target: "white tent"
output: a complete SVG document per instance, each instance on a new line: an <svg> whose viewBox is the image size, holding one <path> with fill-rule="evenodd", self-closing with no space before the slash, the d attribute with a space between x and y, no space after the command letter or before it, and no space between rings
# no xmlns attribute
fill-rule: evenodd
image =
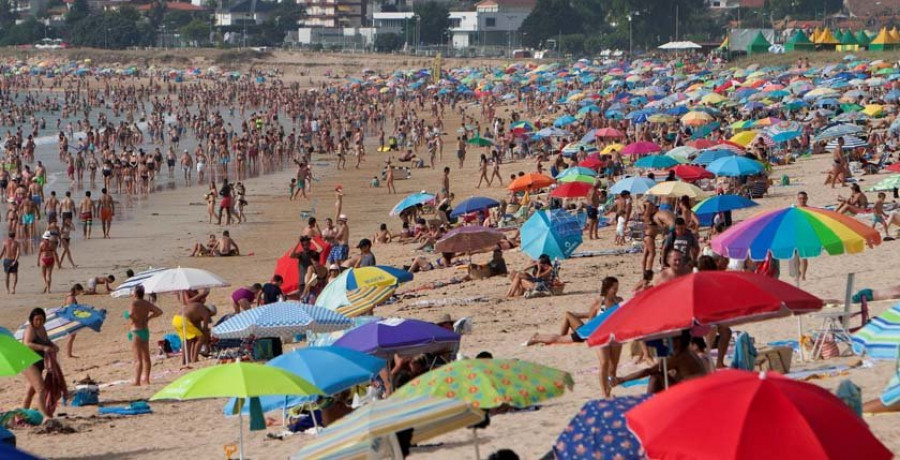
<svg viewBox="0 0 900 460"><path fill-rule="evenodd" d="M703 47L693 42L687 41L676 41L667 43L658 47L659 49L668 50L676 50L695 49L699 49Z"/></svg>

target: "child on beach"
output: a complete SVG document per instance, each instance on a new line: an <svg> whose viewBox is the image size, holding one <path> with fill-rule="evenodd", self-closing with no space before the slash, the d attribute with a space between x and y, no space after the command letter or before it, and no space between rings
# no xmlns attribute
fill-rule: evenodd
<svg viewBox="0 0 900 460"><path fill-rule="evenodd" d="M879 192L875 203L872 210L872 228L875 229L877 224L881 224L884 230L884 234L889 237L888 222L887 216L884 210L884 203L886 199L886 192Z"/></svg>
<svg viewBox="0 0 900 460"><path fill-rule="evenodd" d="M615 244L620 246L625 244L625 233L626 221L625 217L624 212L621 211L616 214L617 225L616 226L616 233Z"/></svg>
<svg viewBox="0 0 900 460"><path fill-rule="evenodd" d="M296 188L296 182L297 184L296 178L291 178L289 186L289 200L293 202Z"/></svg>

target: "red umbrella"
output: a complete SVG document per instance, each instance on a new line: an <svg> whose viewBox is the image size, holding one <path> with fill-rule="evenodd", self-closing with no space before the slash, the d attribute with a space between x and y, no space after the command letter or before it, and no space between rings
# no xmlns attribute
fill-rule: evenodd
<svg viewBox="0 0 900 460"><path fill-rule="evenodd" d="M670 459L717 460L721 459L764 460L783 458L811 460L863 459L870 460L892 459L892 453L873 435L864 421L839 399L824 389L815 385L786 378L774 372L761 373L733 370L723 370L702 378L685 382L651 398L626 413L627 425L641 442L649 458Z"/></svg>
<svg viewBox="0 0 900 460"><path fill-rule="evenodd" d="M676 176L684 181L691 182L706 178L712 178L716 176L702 167L693 165L679 165L672 168L674 171Z"/></svg>
<svg viewBox="0 0 900 460"><path fill-rule="evenodd" d="M605 166L605 163L595 156L590 156L582 161L578 163L578 166L585 167L596 171Z"/></svg>
<svg viewBox="0 0 900 460"><path fill-rule="evenodd" d="M626 155L642 155L652 153L660 152L661 148L656 144L652 142L644 141L638 141L630 144L623 149L622 153Z"/></svg>
<svg viewBox="0 0 900 460"><path fill-rule="evenodd" d="M299 290L299 267L298 260L290 257L292 250L288 250L282 257L277 260L274 274L282 276L283 282L281 288L282 292L287 295L295 293ZM328 253L332 247L324 241L321 237L315 237L313 240L312 248L320 252L319 263L324 265L327 261ZM299 250L299 242L297 246Z"/></svg>
<svg viewBox="0 0 900 460"><path fill-rule="evenodd" d="M742 155L746 153L746 151L744 147L734 142L726 140L723 140L716 144L715 147L721 149L729 150L735 153L735 154Z"/></svg>
<svg viewBox="0 0 900 460"><path fill-rule="evenodd" d="M707 139L698 139L687 142L687 145L695 148L700 150L712 147L718 144L714 141Z"/></svg>
<svg viewBox="0 0 900 460"><path fill-rule="evenodd" d="M616 129L612 128L598 128L595 133L595 137L600 138L621 138L625 135L620 131Z"/></svg>
<svg viewBox="0 0 900 460"><path fill-rule="evenodd" d="M593 187L593 185L585 182L577 181L573 181L557 186L550 194L551 196L561 198L571 198L584 197L588 195Z"/></svg>
<svg viewBox="0 0 900 460"><path fill-rule="evenodd" d="M687 275L644 291L634 297L609 316L590 336L587 342L591 346L606 346L612 342L623 343L633 340L645 340L669 336L696 325L729 325L769 318L820 310L823 304L822 300L785 282L754 273L722 271L705 271Z"/></svg>

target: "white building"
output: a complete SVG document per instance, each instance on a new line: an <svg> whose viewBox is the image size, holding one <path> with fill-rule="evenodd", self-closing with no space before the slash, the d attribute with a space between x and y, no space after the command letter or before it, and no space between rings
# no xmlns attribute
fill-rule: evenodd
<svg viewBox="0 0 900 460"><path fill-rule="evenodd" d="M269 17L271 12L274 7L274 3L258 0L245 0L223 9L218 9L215 13L215 26L220 27L250 25L254 24L259 25L266 21Z"/></svg>
<svg viewBox="0 0 900 460"><path fill-rule="evenodd" d="M451 13L451 30L453 47L464 48L472 46L516 46L522 41L518 30L535 5L537 0L484 0L476 4L476 11L472 13L461 13L458 17L458 22L453 20L455 14Z"/></svg>
<svg viewBox="0 0 900 460"><path fill-rule="evenodd" d="M359 27L363 25L363 20L366 16L366 2L362 0L300 0L299 3L305 7L305 13L301 22L301 27L312 28L338 28Z"/></svg>

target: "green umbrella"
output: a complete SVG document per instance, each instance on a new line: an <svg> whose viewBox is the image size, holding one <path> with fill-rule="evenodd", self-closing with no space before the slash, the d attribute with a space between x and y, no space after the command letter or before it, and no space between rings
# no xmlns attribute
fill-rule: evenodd
<svg viewBox="0 0 900 460"><path fill-rule="evenodd" d="M569 174L559 178L558 181L559 183L578 182L584 182L590 184L594 184L597 178L582 174Z"/></svg>
<svg viewBox="0 0 900 460"><path fill-rule="evenodd" d="M177 379L155 394L150 400L162 400L169 399L182 400L216 398L256 398L261 396L284 395L325 395L322 391L301 377L276 367L259 364L237 362L228 364L217 365L193 371ZM243 459L242 415L239 409L240 458Z"/></svg>
<svg viewBox="0 0 900 460"><path fill-rule="evenodd" d="M26 346L19 342L11 335L0 333L0 376L13 376L18 374L26 368L42 359L38 354Z"/></svg>
<svg viewBox="0 0 900 460"><path fill-rule="evenodd" d="M453 362L415 378L394 393L391 398L411 398L417 396L429 396L464 400L476 408L485 409L498 407L504 404L521 408L532 406L542 401L562 395L567 388L571 389L575 383L569 373L529 362L511 359L468 359Z"/></svg>
<svg viewBox="0 0 900 460"><path fill-rule="evenodd" d="M467 141L468 144L470 144L482 147L492 146L494 145L493 141L479 136L475 136Z"/></svg>

